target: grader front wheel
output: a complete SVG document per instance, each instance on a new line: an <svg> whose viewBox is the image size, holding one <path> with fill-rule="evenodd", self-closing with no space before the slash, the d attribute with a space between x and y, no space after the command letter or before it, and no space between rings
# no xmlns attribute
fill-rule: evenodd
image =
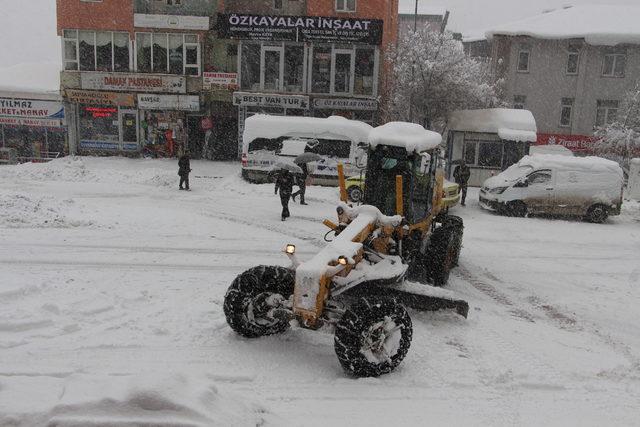
<svg viewBox="0 0 640 427"><path fill-rule="evenodd" d="M233 330L244 337L251 338L281 333L289 327L288 319L275 315L272 305L274 301L287 300L294 292L295 281L294 272L287 268L276 266L258 266L246 271L237 277L229 288L224 300L224 312L228 323Z"/></svg>
<svg viewBox="0 0 640 427"><path fill-rule="evenodd" d="M412 325L411 320L405 308L393 299L363 298L347 310L336 327L334 343L336 354L344 370L357 377L375 377L391 372L399 365L406 355L410 346L412 337Z"/></svg>

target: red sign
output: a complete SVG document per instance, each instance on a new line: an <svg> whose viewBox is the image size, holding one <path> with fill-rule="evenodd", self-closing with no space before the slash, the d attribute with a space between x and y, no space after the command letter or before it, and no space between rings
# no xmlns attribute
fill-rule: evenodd
<svg viewBox="0 0 640 427"><path fill-rule="evenodd" d="M211 118L209 117L203 117L201 120L201 129L207 131L205 130L209 130L213 128L213 122Z"/></svg>
<svg viewBox="0 0 640 427"><path fill-rule="evenodd" d="M576 153L593 154L595 150L594 144L596 140L594 136L576 135L548 134L537 134L537 141L535 145L560 145L565 147Z"/></svg>

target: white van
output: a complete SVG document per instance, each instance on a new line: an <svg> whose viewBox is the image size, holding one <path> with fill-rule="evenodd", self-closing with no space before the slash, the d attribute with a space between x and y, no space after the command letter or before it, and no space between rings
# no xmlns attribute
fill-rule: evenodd
<svg viewBox="0 0 640 427"><path fill-rule="evenodd" d="M569 157L560 155L538 155L525 157L498 175L485 180L479 196L480 204L483 208L515 216L524 216L528 213L579 216L598 223L605 221L609 215L619 215L622 203L623 171L616 162L597 157Z"/></svg>
<svg viewBox="0 0 640 427"><path fill-rule="evenodd" d="M322 159L309 165L309 171L315 185L338 185L337 164L342 163L345 167L345 175L349 176L358 173L357 163L364 164L367 160L360 158L367 153L361 146L367 142L372 127L366 123L335 116L326 118L256 115L246 119L243 134L242 175L247 181L260 183L269 181L274 165L284 158L295 157L305 152L317 153Z"/></svg>

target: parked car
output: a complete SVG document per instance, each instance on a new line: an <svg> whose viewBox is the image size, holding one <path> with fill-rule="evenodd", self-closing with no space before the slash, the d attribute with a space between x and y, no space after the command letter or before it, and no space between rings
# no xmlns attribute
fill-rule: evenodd
<svg viewBox="0 0 640 427"><path fill-rule="evenodd" d="M514 216L524 216L529 213L558 215L579 216L596 223L604 222L611 215L619 215L622 206L623 172L616 162L597 157L571 157L555 155L526 156L517 163L498 175L490 178L485 181L479 195L480 204L483 208Z"/></svg>
<svg viewBox="0 0 640 427"><path fill-rule="evenodd" d="M360 202L364 194L365 175L363 174L362 176L358 175L347 178L346 181L347 195L352 202ZM458 184L445 180L443 191L444 189L443 202L446 209L450 208L459 203L461 196L459 186Z"/></svg>

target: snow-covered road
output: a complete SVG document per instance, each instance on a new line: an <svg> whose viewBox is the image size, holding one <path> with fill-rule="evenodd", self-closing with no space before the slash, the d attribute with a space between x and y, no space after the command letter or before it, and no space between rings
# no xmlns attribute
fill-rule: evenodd
<svg viewBox="0 0 640 427"><path fill-rule="evenodd" d="M331 333L293 329L281 336L248 341L237 336L227 327L221 305L227 288L236 275L255 264L287 264L281 250L287 242L296 244L301 258L310 257L323 246L324 218L333 219L338 190L313 187L307 191L309 206L293 205L291 221L279 221L279 201L270 185L251 185L241 181L238 164L193 162L192 192L177 192L177 165L170 161L105 158L82 158L0 168L0 426L125 424L125 420L156 425L460 425L636 425L640 395L640 331L637 326L640 301L640 205L628 202L622 215L601 225L555 219L499 217L479 209L474 191L466 208L455 208L465 220L465 242L460 266L451 277L449 288L471 303L469 320L447 313L411 313L415 335L407 358L394 373L380 378L356 380L345 376L334 354Z"/></svg>

